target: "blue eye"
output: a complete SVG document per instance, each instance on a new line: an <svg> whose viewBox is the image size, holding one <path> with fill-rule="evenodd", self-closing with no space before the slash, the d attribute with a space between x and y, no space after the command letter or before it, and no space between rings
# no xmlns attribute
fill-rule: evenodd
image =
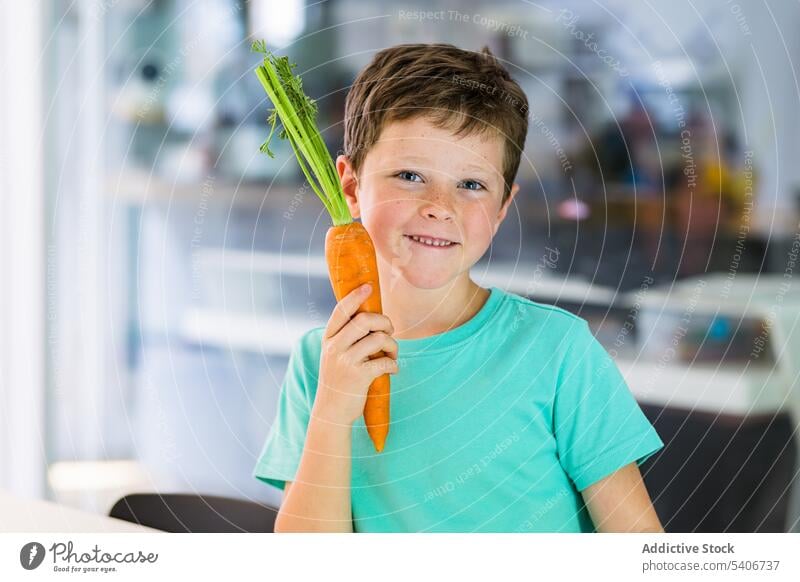
<svg viewBox="0 0 800 582"><path fill-rule="evenodd" d="M419 175L414 172L410 171L402 171L398 173L397 172L396 177L398 177L402 180L411 181L416 181L412 179L410 180L406 180L407 175L408 176L415 176L419 178Z"/></svg>
<svg viewBox="0 0 800 582"><path fill-rule="evenodd" d="M481 183L474 180L467 180L461 183L464 184L470 184L475 185L478 187L476 188L467 187L466 189L470 190L474 190L476 191L480 189L485 189L485 187Z"/></svg>

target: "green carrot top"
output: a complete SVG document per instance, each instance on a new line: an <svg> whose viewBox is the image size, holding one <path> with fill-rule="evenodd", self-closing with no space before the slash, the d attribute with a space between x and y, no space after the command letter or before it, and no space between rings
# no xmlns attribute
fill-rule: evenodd
<svg viewBox="0 0 800 582"><path fill-rule="evenodd" d="M267 120L271 127L271 132L259 150L274 158L274 154L269 147L279 117L282 125L279 137L289 140L298 162L310 185L324 204L332 219L335 226L351 223L353 219L348 209L334 163L322 139L316 124L317 104L303 92L302 78L291 73L296 63L290 63L287 56L277 57L266 49L266 43L262 40L253 42L252 51L264 54L263 63L256 68L255 72L274 106Z"/></svg>

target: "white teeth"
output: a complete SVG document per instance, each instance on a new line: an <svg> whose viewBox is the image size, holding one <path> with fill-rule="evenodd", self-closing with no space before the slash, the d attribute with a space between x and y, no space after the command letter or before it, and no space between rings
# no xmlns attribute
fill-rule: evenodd
<svg viewBox="0 0 800 582"><path fill-rule="evenodd" d="M411 238L416 241L432 246L448 246L454 244L450 242L439 241L435 241L432 239L426 238L422 238L417 236L411 235Z"/></svg>

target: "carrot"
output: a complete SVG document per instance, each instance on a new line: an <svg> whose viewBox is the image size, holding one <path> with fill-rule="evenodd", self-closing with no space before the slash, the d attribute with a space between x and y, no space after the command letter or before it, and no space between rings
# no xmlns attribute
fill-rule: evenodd
<svg viewBox="0 0 800 582"><path fill-rule="evenodd" d="M345 225L330 227L326 234L325 251L329 274L335 296L339 300L364 283L370 283L373 290L365 302L359 307L358 312L382 313L382 308L375 251L370 236L361 223L353 222ZM389 427L390 376L384 374L374 379L370 386L364 410L364 417L368 433L377 451L382 452ZM377 351L370 359L386 356L384 351Z"/></svg>
<svg viewBox="0 0 800 582"><path fill-rule="evenodd" d="M316 126L317 107L315 102L307 97L302 88L302 80L291 71L297 64L290 63L287 56L277 57L267 50L263 41L255 41L252 46L252 51L264 54L263 63L254 70L274 106L268 119L271 126L270 134L260 148L262 152L274 158L269 146L279 117L282 125L279 137L289 140L299 164L308 182L330 214L333 224L326 233L325 254L331 283L335 297L339 301L353 290L366 282L372 285L372 293L359 308L358 312L382 313L382 309L376 255L371 238L361 223L354 221L347 206L335 166ZM384 374L374 379L369 388L364 410L364 418L368 433L377 452L382 452L389 431L390 375ZM387 355L382 350L371 355L370 360Z"/></svg>

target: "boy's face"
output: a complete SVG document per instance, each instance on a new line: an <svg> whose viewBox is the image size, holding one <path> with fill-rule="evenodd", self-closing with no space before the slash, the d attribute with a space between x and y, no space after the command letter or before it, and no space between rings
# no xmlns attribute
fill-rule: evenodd
<svg viewBox="0 0 800 582"><path fill-rule="evenodd" d="M502 137L473 135L457 137L447 130L437 128L423 117L389 123L365 157L360 178L355 175L348 159L340 155L337 159L337 168L350 212L354 218L359 218L373 240L381 267L391 266L392 278L401 277L415 288L432 289L443 287L463 275L485 254L519 187L514 184L507 202L501 206L503 191L502 163L504 143ZM448 247L432 247L412 240L411 235L419 235L452 241Z"/></svg>

